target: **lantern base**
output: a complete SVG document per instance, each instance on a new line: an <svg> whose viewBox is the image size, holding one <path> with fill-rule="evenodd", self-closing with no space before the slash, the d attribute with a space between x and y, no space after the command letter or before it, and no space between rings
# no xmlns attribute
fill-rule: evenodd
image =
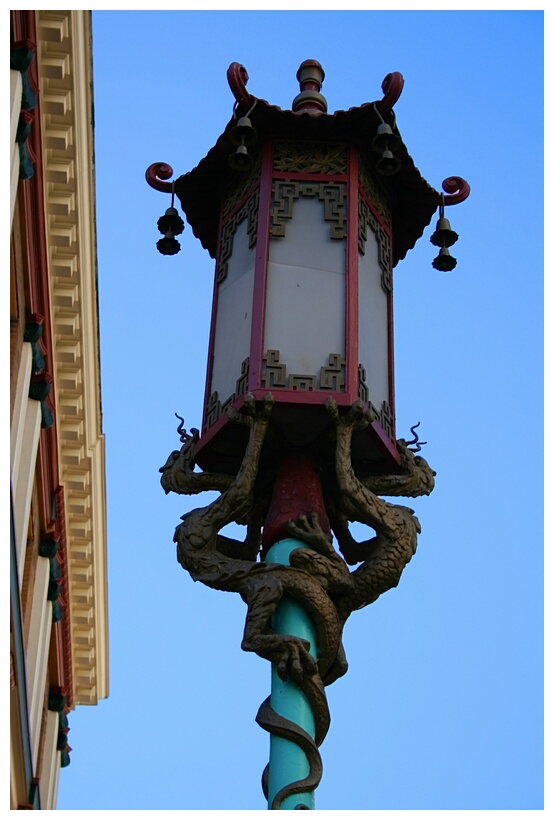
<svg viewBox="0 0 554 820"><path fill-rule="evenodd" d="M335 429L324 404L301 405L276 401L271 418L271 425L261 455L261 474L272 475L272 468L285 452L299 448L313 452L321 466L332 470L335 460ZM203 471L235 475L239 468L248 442L248 428L234 423L224 414L200 438L196 447L196 462ZM352 437L352 465L357 477L362 478L368 475L399 474L400 470L400 456L394 442L387 434L377 419L366 428L355 432ZM233 404L238 411L244 404L244 397L240 396ZM348 411L350 404L341 407L344 414ZM258 394L256 390L255 398L261 400L264 396ZM339 405L340 396L332 395Z"/></svg>

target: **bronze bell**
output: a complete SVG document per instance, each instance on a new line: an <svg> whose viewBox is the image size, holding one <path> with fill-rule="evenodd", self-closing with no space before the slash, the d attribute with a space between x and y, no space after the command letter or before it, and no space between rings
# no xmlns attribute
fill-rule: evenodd
<svg viewBox="0 0 554 820"><path fill-rule="evenodd" d="M377 154L388 150L394 152L401 146L401 139L398 135L394 134L390 126L383 122L378 127L377 133L372 142L372 148Z"/></svg>
<svg viewBox="0 0 554 820"><path fill-rule="evenodd" d="M243 145L247 147L251 147L256 144L258 137L256 130L253 128L250 118L245 116L239 119L237 124L231 131L229 136L232 144L239 147Z"/></svg>
<svg viewBox="0 0 554 820"><path fill-rule="evenodd" d="M168 208L163 216L159 218L157 225L160 232L164 234L170 232L173 236L182 233L184 229L184 223L178 212L174 207Z"/></svg>
<svg viewBox="0 0 554 820"><path fill-rule="evenodd" d="M376 165L376 169L379 174L386 176L392 176L398 173L402 166L401 160L393 156L392 152L389 150L385 150Z"/></svg>
<svg viewBox="0 0 554 820"><path fill-rule="evenodd" d="M449 220L442 215L437 222L436 229L429 240L436 246L442 248L447 248L453 245L459 238L457 233L452 230Z"/></svg>
<svg viewBox="0 0 554 820"><path fill-rule="evenodd" d="M173 255L179 252L181 247L180 244L174 237L184 231L184 223L177 210L172 206L166 210L165 214L159 218L157 225L159 230L165 235L156 243L157 250L163 255Z"/></svg>
<svg viewBox="0 0 554 820"><path fill-rule="evenodd" d="M247 147L243 144L242 144L237 147L235 152L229 156L229 164L232 169L236 171L245 171L250 169L253 164L253 158L249 155Z"/></svg>
<svg viewBox="0 0 554 820"><path fill-rule="evenodd" d="M173 255L179 252L181 248L180 243L173 236L168 233L157 242L156 246L159 252L163 255Z"/></svg>
<svg viewBox="0 0 554 820"><path fill-rule="evenodd" d="M452 271L455 267L457 263L457 260L451 256L447 247L442 247L439 252L438 256L433 260L432 265L437 270L444 272Z"/></svg>

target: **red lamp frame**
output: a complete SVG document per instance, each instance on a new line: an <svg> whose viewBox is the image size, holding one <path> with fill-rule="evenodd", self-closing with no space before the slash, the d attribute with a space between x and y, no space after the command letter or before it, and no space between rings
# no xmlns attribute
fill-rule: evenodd
<svg viewBox="0 0 554 820"><path fill-rule="evenodd" d="M231 210L220 217L205 394L202 435L197 445L197 461L203 469L217 469L226 471L225 454L217 452L219 440L230 457L228 469L232 470L235 460L231 438L235 440L238 452L242 445L237 439L236 425L230 425L225 411L210 425L209 420L219 286L217 272L222 249L222 235L226 225L233 219L259 186L252 319L247 382L243 380L242 391L231 403L238 411L244 404L244 396L247 391L260 401L270 389L276 402L274 414L279 418L279 409L286 407L306 408L308 413L316 406L321 407L320 424L325 427L324 404L331 396L340 407L348 407L360 397L358 345L358 266L359 246L358 231L360 198L365 203L387 243L386 263L387 291L388 388L390 415L384 425L379 408L374 408L381 418L373 421L365 436L357 436L356 444L367 469L387 469L394 472L401 460L395 445L393 308L392 293L392 232L390 222L386 221L368 194L359 184L359 151L354 145L348 145L346 173L313 173L275 170L273 166L273 141L266 141L261 150L261 173ZM325 183L341 183L346 185L345 273L346 277L344 387L339 390L321 389L301 390L263 385L264 333L273 181Z"/></svg>

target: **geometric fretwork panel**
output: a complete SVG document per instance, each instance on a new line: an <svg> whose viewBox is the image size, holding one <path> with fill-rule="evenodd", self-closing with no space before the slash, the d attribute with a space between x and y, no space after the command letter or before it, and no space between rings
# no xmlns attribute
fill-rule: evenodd
<svg viewBox="0 0 554 820"><path fill-rule="evenodd" d="M358 234L358 246L360 254L365 255L365 248L368 232L368 228L371 228L376 237L378 245L378 259L381 270L381 282L383 289L387 292L392 291L391 261L389 239L387 234L372 213L366 202L360 194L359 199Z"/></svg>
<svg viewBox="0 0 554 820"><path fill-rule="evenodd" d="M344 239L346 231L346 183L304 182L288 182L276 180L273 185L273 195L271 211L270 236L281 237L285 236L286 223L292 219L294 201L301 196L317 196L324 206L324 220L330 224L330 239Z"/></svg>

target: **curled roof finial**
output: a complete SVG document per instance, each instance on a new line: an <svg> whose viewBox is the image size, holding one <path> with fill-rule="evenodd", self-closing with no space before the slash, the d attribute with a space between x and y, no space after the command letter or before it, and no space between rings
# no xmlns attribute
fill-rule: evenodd
<svg viewBox="0 0 554 820"><path fill-rule="evenodd" d="M249 79L248 74L244 66L237 62L233 62L229 67L227 73L227 79L232 92L238 104L244 103L248 105L253 98L246 89L246 85Z"/></svg>
<svg viewBox="0 0 554 820"><path fill-rule="evenodd" d="M173 193L174 187L174 183L164 181L170 179L174 172L171 166L165 163L157 162L149 166L146 171L145 176L147 183L156 190L167 193Z"/></svg>
<svg viewBox="0 0 554 820"><path fill-rule="evenodd" d="M399 72L390 72L384 79L381 86L384 96L381 100L376 103L380 113L383 115L388 113L396 103L402 92L404 85L404 80L403 75Z"/></svg>
<svg viewBox="0 0 554 820"><path fill-rule="evenodd" d="M445 205L452 205L457 204L467 199L470 193L470 186L463 178L456 176L451 176L443 181L442 186L447 195L441 195L441 203Z"/></svg>

